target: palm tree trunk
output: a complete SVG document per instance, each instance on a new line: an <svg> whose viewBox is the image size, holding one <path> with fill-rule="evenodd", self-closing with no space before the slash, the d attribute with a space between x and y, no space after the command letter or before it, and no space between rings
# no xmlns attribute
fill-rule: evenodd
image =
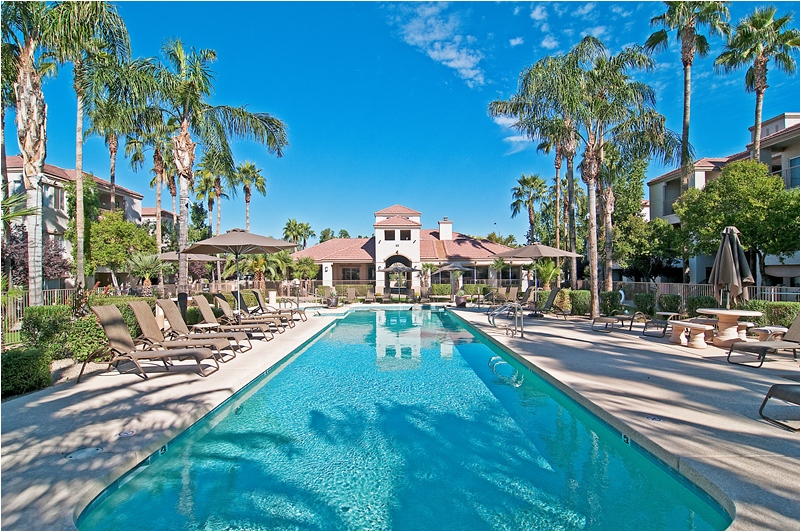
<svg viewBox="0 0 800 531"><path fill-rule="evenodd" d="M76 134L76 162L75 167L76 189L76 278L78 285L85 286L85 259L84 255L85 225L84 194L82 165L83 149L83 98L79 91L77 97Z"/></svg>
<svg viewBox="0 0 800 531"><path fill-rule="evenodd" d="M41 87L41 79L35 67L34 59L35 43L26 43L25 47L20 51L18 75L14 87L16 103L16 121L18 142L23 159L23 181L27 194L27 207L41 208L40 184L46 153L46 125L47 107ZM25 225L28 236L28 291L29 305L43 305L41 262L42 258L42 217L39 209L39 214L26 216Z"/></svg>
<svg viewBox="0 0 800 531"><path fill-rule="evenodd" d="M751 160L760 161L761 134L763 97L764 97L764 90L757 88L756 91L755 124L755 130L754 134L755 136L753 144L753 151L751 154Z"/></svg>
<svg viewBox="0 0 800 531"><path fill-rule="evenodd" d="M155 233L158 254L162 252L162 230L161 226L162 222L161 207L164 166L163 158L160 150L157 146L154 148L153 161L154 170L156 174L156 222ZM163 296L163 269L159 265L158 280L158 292L159 296Z"/></svg>
<svg viewBox="0 0 800 531"><path fill-rule="evenodd" d="M684 94L683 117L681 144L681 193L684 193L689 187L689 180L692 170L692 163L689 152L689 137L690 115L691 85L691 64L684 64L684 85L683 90Z"/></svg>
<svg viewBox="0 0 800 531"><path fill-rule="evenodd" d="M598 283L598 253L597 224L597 209L596 198L597 176L599 168L598 153L592 148L587 146L581 166L581 176L587 187L588 219L588 243L590 286L590 318L599 316Z"/></svg>
<svg viewBox="0 0 800 531"><path fill-rule="evenodd" d="M612 258L613 250L613 236L612 215L614 211L614 207L615 197L611 185L607 184L603 192L604 219L605 241L605 268L604 291L613 291L613 262Z"/></svg>
<svg viewBox="0 0 800 531"><path fill-rule="evenodd" d="M183 251L188 245L189 191L193 164L195 157L195 144L192 140L189 131L189 120L184 120L181 124L181 132L172 139L174 148L175 162L179 179L179 217L180 221L179 242L179 250ZM188 293L188 263L185 254L181 254L179 261L179 280L178 293Z"/></svg>
<svg viewBox="0 0 800 531"><path fill-rule="evenodd" d="M221 225L221 205L222 193L221 178L217 177L215 181L215 192L217 197L216 228L216 235L220 235Z"/></svg>
<svg viewBox="0 0 800 531"><path fill-rule="evenodd" d="M246 201L246 232L249 232L250 222L249 209L250 201Z"/></svg>
<svg viewBox="0 0 800 531"><path fill-rule="evenodd" d="M115 176L116 170L116 158L118 150L118 139L116 135L112 135L109 139L109 146L108 146L110 158L110 169L109 176L111 200L111 209L112 211L116 209L116 186L115 182L116 180Z"/></svg>
<svg viewBox="0 0 800 531"><path fill-rule="evenodd" d="M568 213L569 227L570 251L575 253L577 248L577 242L575 212L576 205L575 200L574 162L574 155L567 155L567 162L568 198L568 205L569 209ZM577 278L578 276L577 257L571 257L571 272L570 285L572 290L577 289Z"/></svg>

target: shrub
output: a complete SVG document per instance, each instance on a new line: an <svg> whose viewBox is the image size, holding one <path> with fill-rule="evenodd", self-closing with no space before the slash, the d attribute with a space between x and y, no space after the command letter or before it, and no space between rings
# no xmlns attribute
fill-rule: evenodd
<svg viewBox="0 0 800 531"><path fill-rule="evenodd" d="M95 315L91 314L74 320L69 323L66 346L70 355L76 362L84 362L90 354L107 344L108 342L102 328L97 321Z"/></svg>
<svg viewBox="0 0 800 531"><path fill-rule="evenodd" d="M637 310L649 316L653 316L655 313L655 295L652 293L636 293L633 297L635 305Z"/></svg>
<svg viewBox="0 0 800 531"><path fill-rule="evenodd" d="M750 300L746 302L738 305L735 308L745 310L758 311L762 313L762 316L757 318L749 318L747 319L755 323L757 327L766 326L776 323L771 323L767 314L767 307L769 303L763 300Z"/></svg>
<svg viewBox="0 0 800 531"><path fill-rule="evenodd" d="M367 290L373 286L362 284L342 284L335 287L340 295L347 295L349 288L355 288L356 292L356 296L362 298L366 297Z"/></svg>
<svg viewBox="0 0 800 531"><path fill-rule="evenodd" d="M570 306L572 315L585 315L590 313L591 302L590 301L590 292L587 290L572 290L569 294Z"/></svg>
<svg viewBox="0 0 800 531"><path fill-rule="evenodd" d="M719 306L715 298L710 296L695 296L693 297L687 297L686 302L686 310L689 317L698 317L697 308L715 308Z"/></svg>
<svg viewBox="0 0 800 531"><path fill-rule="evenodd" d="M31 348L18 348L3 352L0 363L2 367L1 384L3 398L44 388L50 386L52 381L51 372L51 358L48 353L41 349Z"/></svg>
<svg viewBox="0 0 800 531"><path fill-rule="evenodd" d="M33 306L25 308L23 316L21 332L23 340L27 346L44 351L51 359L61 359L69 356L69 352L66 347L66 342L69 323L72 317L72 307L68 305L55 305L51 306Z"/></svg>
<svg viewBox="0 0 800 531"><path fill-rule="evenodd" d="M766 305L764 314L769 324L779 326L790 327L796 317L800 311L800 303L794 302L771 302Z"/></svg>
<svg viewBox="0 0 800 531"><path fill-rule="evenodd" d="M462 288L466 295L479 295L484 293L484 288L488 287L483 285L477 284L464 284Z"/></svg>
<svg viewBox="0 0 800 531"><path fill-rule="evenodd" d="M155 306L155 298L147 297L122 296L120 297L100 297L96 298L94 303L89 305L91 306L115 305L120 311L126 324L128 327L132 338L136 338L141 334L141 330L133 312L126 302L133 301L145 300L150 306L152 312Z"/></svg>
<svg viewBox="0 0 800 531"><path fill-rule="evenodd" d="M615 312L622 312L622 306L621 301L622 297L619 291L611 291L609 292L601 292L599 295L600 299L599 303L601 315L611 315Z"/></svg>
<svg viewBox="0 0 800 531"><path fill-rule="evenodd" d="M431 289L431 294L435 296L447 296L451 294L451 284L432 284Z"/></svg>
<svg viewBox="0 0 800 531"><path fill-rule="evenodd" d="M557 294L553 303L553 307L557 308L564 311L569 311L572 309L571 300L571 289L565 288L560 290Z"/></svg>
<svg viewBox="0 0 800 531"><path fill-rule="evenodd" d="M669 312L680 312L681 302L681 296L673 294L661 294L658 299L658 307L660 311Z"/></svg>

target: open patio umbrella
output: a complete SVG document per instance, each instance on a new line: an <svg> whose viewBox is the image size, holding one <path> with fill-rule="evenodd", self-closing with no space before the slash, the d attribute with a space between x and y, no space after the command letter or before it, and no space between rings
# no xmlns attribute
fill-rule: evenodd
<svg viewBox="0 0 800 531"><path fill-rule="evenodd" d="M495 256L512 260L534 260L543 258L580 257L581 255L568 251L545 245L536 241L535 243L500 253ZM535 300L538 304L538 278L534 273L535 283Z"/></svg>
<svg viewBox="0 0 800 531"><path fill-rule="evenodd" d="M203 253L207 254L216 253L230 253L234 255L236 267L236 281L237 293L240 293L239 284L239 256L249 254L272 253L296 247L296 244L244 231L245 230L237 228L230 230L223 234L200 241L184 249L183 253L190 254ZM237 302L241 309L241 300Z"/></svg>
<svg viewBox="0 0 800 531"><path fill-rule="evenodd" d="M396 262L389 266L388 266L378 272L385 273L401 273L416 272L420 270L414 268L403 264L399 262Z"/></svg>
<svg viewBox="0 0 800 531"><path fill-rule="evenodd" d="M709 283L713 285L715 297L718 303L722 304L722 290L727 291L726 309L730 309L731 298L734 304L748 300L746 286L754 284L754 279L748 264L747 259L738 237L739 231L735 226L726 226L721 234L722 239L713 264L709 279Z"/></svg>
<svg viewBox="0 0 800 531"><path fill-rule="evenodd" d="M460 264L456 263L451 263L443 266L432 273L437 274L443 272L448 272L459 271L463 272L472 270L472 268L465 267ZM450 278L451 282L451 296L455 296L455 283L452 274Z"/></svg>

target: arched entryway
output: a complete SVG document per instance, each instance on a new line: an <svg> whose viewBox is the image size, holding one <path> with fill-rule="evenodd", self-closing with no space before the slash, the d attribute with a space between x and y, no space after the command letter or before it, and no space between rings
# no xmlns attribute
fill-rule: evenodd
<svg viewBox="0 0 800 531"><path fill-rule="evenodd" d="M391 294L393 288L398 294L403 292L403 288L411 287L412 283L411 275L414 270L410 259L402 255L397 254L389 257L381 268L379 272L383 273L384 293Z"/></svg>

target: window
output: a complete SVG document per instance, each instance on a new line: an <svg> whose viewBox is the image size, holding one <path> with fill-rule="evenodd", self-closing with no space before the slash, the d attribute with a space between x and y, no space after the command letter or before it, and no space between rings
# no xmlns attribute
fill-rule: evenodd
<svg viewBox="0 0 800 531"><path fill-rule="evenodd" d="M358 281L360 280L360 268L342 268L343 280Z"/></svg>
<svg viewBox="0 0 800 531"><path fill-rule="evenodd" d="M394 241L395 239L395 231L393 230L386 230L385 233L385 240L390 241Z"/></svg>
<svg viewBox="0 0 800 531"><path fill-rule="evenodd" d="M791 188L800 187L800 156L795 158L789 159L789 187Z"/></svg>
<svg viewBox="0 0 800 531"><path fill-rule="evenodd" d="M400 240L403 241L410 241L411 239L411 231L409 230L400 230Z"/></svg>
<svg viewBox="0 0 800 531"><path fill-rule="evenodd" d="M62 211L66 211L65 193L63 188L59 187L53 187L53 203L52 205L55 210Z"/></svg>

